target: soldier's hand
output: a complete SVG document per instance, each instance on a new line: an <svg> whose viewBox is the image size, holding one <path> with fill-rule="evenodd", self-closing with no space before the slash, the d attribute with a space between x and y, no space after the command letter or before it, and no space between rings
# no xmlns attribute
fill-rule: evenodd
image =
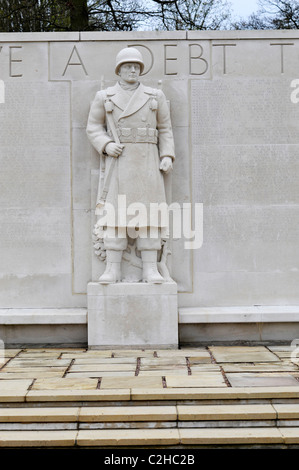
<svg viewBox="0 0 299 470"><path fill-rule="evenodd" d="M106 145L105 150L106 154L109 156L116 158L120 156L123 150L124 146L120 144L118 144L114 142L111 142Z"/></svg>
<svg viewBox="0 0 299 470"><path fill-rule="evenodd" d="M163 172L167 173L172 170L173 166L172 162L172 158L170 157L163 157L160 164L160 170L165 171Z"/></svg>

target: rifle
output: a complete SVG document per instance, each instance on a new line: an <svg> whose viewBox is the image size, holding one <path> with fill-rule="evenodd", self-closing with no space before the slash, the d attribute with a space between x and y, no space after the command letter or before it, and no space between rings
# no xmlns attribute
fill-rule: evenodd
<svg viewBox="0 0 299 470"><path fill-rule="evenodd" d="M113 159L111 162L105 179L104 180L105 172L105 164L103 164L101 170L101 174L98 189L98 194L97 198L96 211L105 205L106 200L114 167L117 159L112 157ZM110 99L106 98L104 104L106 113L107 121L113 137L115 143L120 144L120 141L116 130L114 121L112 116L113 106ZM104 79L102 76L101 83L101 89L103 89ZM102 190L102 187L101 180L103 180L104 185Z"/></svg>

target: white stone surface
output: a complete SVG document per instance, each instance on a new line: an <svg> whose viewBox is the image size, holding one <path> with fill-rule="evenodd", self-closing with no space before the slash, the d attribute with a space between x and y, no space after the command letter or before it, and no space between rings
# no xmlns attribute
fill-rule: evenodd
<svg viewBox="0 0 299 470"><path fill-rule="evenodd" d="M179 308L179 323L184 324L193 324L202 323L206 324L225 323L277 323L281 322L294 323L299 322L299 306L280 307L272 306L254 306L252 307L227 307L201 308L195 307L183 308Z"/></svg>
<svg viewBox="0 0 299 470"><path fill-rule="evenodd" d="M0 325L20 325L43 324L47 325L56 324L64 325L65 324L87 324L87 310L78 308L79 309L0 309Z"/></svg>
<svg viewBox="0 0 299 470"><path fill-rule="evenodd" d="M148 348L157 347L161 348L178 347L178 320L177 297L177 285L173 282L156 285L144 283L119 283L107 285L102 285L98 283L88 283L88 346L92 348L103 349L111 347L133 347Z"/></svg>
<svg viewBox="0 0 299 470"><path fill-rule="evenodd" d="M90 32L84 31L80 33L80 37L81 41L132 41L140 40L138 41L151 40L184 40L187 36L187 32L183 31L140 31L128 32L124 35L122 31L102 32Z"/></svg>
<svg viewBox="0 0 299 470"><path fill-rule="evenodd" d="M246 40L267 39L288 39L299 38L298 30L294 29L294 30L254 30L244 30L214 31L187 31L187 39L197 40L208 39L212 40L219 39L217 40L229 39Z"/></svg>
<svg viewBox="0 0 299 470"><path fill-rule="evenodd" d="M46 32L48 33L42 32L26 32L24 33L0 33L0 42L16 43L25 42L37 42L62 41L76 41L80 39L80 32Z"/></svg>
<svg viewBox="0 0 299 470"><path fill-rule="evenodd" d="M177 309L179 313L178 320L178 324L187 324L248 323L281 323L282 319L284 323L299 323L299 306L288 307L254 306L252 307L246 307L200 308L196 307L182 308ZM8 308L4 309L0 309L0 324L4 325L41 324L87 324L87 309L83 308L57 309L25 309ZM113 296L117 294L126 296L127 290L127 285L126 283L122 291L119 284L115 292L112 285L108 286L109 294ZM90 283L90 295L97 296L98 287L96 283ZM141 282L138 291L139 295L147 295L147 287ZM168 284L165 284L164 294L169 295L173 295L172 288L168 289ZM90 305L94 305L94 298Z"/></svg>

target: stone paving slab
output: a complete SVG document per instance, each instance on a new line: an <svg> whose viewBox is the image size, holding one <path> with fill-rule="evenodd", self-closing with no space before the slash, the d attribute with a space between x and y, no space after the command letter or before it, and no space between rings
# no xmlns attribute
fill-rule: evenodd
<svg viewBox="0 0 299 470"><path fill-rule="evenodd" d="M20 367L24 369L29 368L41 367L45 368L52 367L62 367L66 368L67 367L71 364L71 360L65 360L59 359L55 360L49 359L24 359L14 358L7 364L2 368L2 371L7 371L10 369L20 368Z"/></svg>
<svg viewBox="0 0 299 470"><path fill-rule="evenodd" d="M203 371L219 371L222 364L210 363L204 363L192 362L192 358L189 358L187 364L188 362L188 366L195 369Z"/></svg>
<svg viewBox="0 0 299 470"><path fill-rule="evenodd" d="M281 427L279 429L283 437L285 443L288 444L298 444L299 442L299 427L291 427L287 428Z"/></svg>
<svg viewBox="0 0 299 470"><path fill-rule="evenodd" d="M162 378L163 376L170 375L176 375L188 376L188 369L186 368L184 369L172 369L174 370L168 369L164 369L146 370L142 370L138 373L138 377L153 376L158 376L158 375Z"/></svg>
<svg viewBox="0 0 299 470"><path fill-rule="evenodd" d="M195 444L199 445L208 444L271 444L283 443L284 441L283 437L278 428L260 428L257 427L253 428L215 428L179 429L181 442L183 444Z"/></svg>
<svg viewBox="0 0 299 470"><path fill-rule="evenodd" d="M70 407L66 408L62 407L57 408L51 407L46 408L0 408L0 423L17 423L15 422L24 423L57 422L77 422L79 414L79 407Z"/></svg>
<svg viewBox="0 0 299 470"><path fill-rule="evenodd" d="M22 350L18 355L19 358L38 358L57 359L63 354L63 350L54 350L50 349L42 351L32 349L34 350Z"/></svg>
<svg viewBox="0 0 299 470"><path fill-rule="evenodd" d="M77 438L77 445L82 446L125 446L136 445L141 446L174 445L179 444L180 440L179 429L134 429L118 430L106 429L104 430L79 430Z"/></svg>
<svg viewBox="0 0 299 470"><path fill-rule="evenodd" d="M256 386L267 387L267 386L271 387L276 386L276 387L287 386L299 386L299 382L296 378L289 374L285 375L278 375L274 373L268 375L260 373L261 374L247 373L227 373L226 376L230 383L232 387L244 387L248 386L252 387Z"/></svg>
<svg viewBox="0 0 299 470"><path fill-rule="evenodd" d="M125 388L159 388L159 387L163 388L162 378L158 376L159 377L141 377L135 376L137 377L119 377L115 378L111 377L103 377L101 383L101 389Z"/></svg>
<svg viewBox="0 0 299 470"><path fill-rule="evenodd" d="M70 372L66 374L65 378L67 379L72 378L98 378L98 379L102 377L111 377L115 378L116 381L118 377L134 377L135 375L135 371L110 371L112 372L107 371L79 372L74 372L70 371Z"/></svg>
<svg viewBox="0 0 299 470"><path fill-rule="evenodd" d="M22 372L0 372L0 380L4 379L5 380L20 379L33 378L31 379L37 378L35 379L52 378L62 378L64 374L64 370L63 372L54 372L45 370L45 371L40 372L36 371L32 368L32 369Z"/></svg>
<svg viewBox="0 0 299 470"><path fill-rule="evenodd" d="M177 405L178 413L178 419L182 421L209 420L271 420L276 419L276 412L273 406L269 404L255 405L257 404L252 405L249 404L245 405L199 405L193 406Z"/></svg>
<svg viewBox="0 0 299 470"><path fill-rule="evenodd" d="M0 447L41 447L74 446L76 442L78 431L73 431L66 430L62 431L0 431Z"/></svg>
<svg viewBox="0 0 299 470"><path fill-rule="evenodd" d="M55 366L53 367L44 367L40 366L30 367L10 366L6 366L2 371L3 374L14 374L14 376L25 374L30 374L30 375L39 373L41 372L45 374L43 375L55 374L59 375L63 375L67 368L66 366L60 367Z"/></svg>
<svg viewBox="0 0 299 470"><path fill-rule="evenodd" d="M135 373L136 368L136 364L86 364L82 365L82 364L78 365L74 364L70 367L69 372L84 372L88 371L89 372L94 371L98 372L103 371L134 371Z"/></svg>
<svg viewBox="0 0 299 470"><path fill-rule="evenodd" d="M297 399L299 398L299 391L298 387L287 386L288 387L234 387L214 387L182 388L144 389L131 389L131 396L132 400L167 400L171 399L180 400L208 400L219 399L223 400L228 399L282 399L288 398Z"/></svg>
<svg viewBox="0 0 299 470"><path fill-rule="evenodd" d="M61 355L61 359L89 359L104 358L111 359L112 357L112 351L96 351L90 350L90 351L75 353L77 352L71 353L73 352L62 353Z"/></svg>
<svg viewBox="0 0 299 470"><path fill-rule="evenodd" d="M81 407L79 415L79 422L121 422L127 421L129 422L140 421L177 421L177 411L175 406L152 406L139 406L117 407Z"/></svg>
<svg viewBox="0 0 299 470"><path fill-rule="evenodd" d="M14 403L24 402L27 391L22 391L8 390L6 391L0 391L0 403L5 403L16 402Z"/></svg>
<svg viewBox="0 0 299 470"><path fill-rule="evenodd" d="M115 357L109 358L103 357L99 357L87 356L89 357L79 358L75 357L74 360L74 365L78 365L99 364L111 365L122 364L135 364L136 367L137 362L137 358L133 356L134 357Z"/></svg>
<svg viewBox="0 0 299 470"><path fill-rule="evenodd" d="M221 366L224 371L229 373L230 372L274 372L299 371L298 366L292 363L287 363L280 361L282 362L258 363L249 364L245 363L222 363Z"/></svg>
<svg viewBox="0 0 299 470"><path fill-rule="evenodd" d="M198 364L194 365L190 365L189 368L191 372L191 375L204 374L202 373L209 372L217 372L221 371L219 365L213 364L203 364L199 365Z"/></svg>
<svg viewBox="0 0 299 470"><path fill-rule="evenodd" d="M96 389L98 383L98 379L87 378L83 379L75 378L65 378L61 379L37 379L32 386L32 390L44 390L67 389L88 390L92 390Z"/></svg>
<svg viewBox="0 0 299 470"><path fill-rule="evenodd" d="M273 407L277 413L277 418L280 419L299 419L299 404L288 404L282 403L284 404L273 404Z"/></svg>
<svg viewBox="0 0 299 470"><path fill-rule="evenodd" d="M27 380L0 380L0 402L8 403L11 402L21 402L25 401L25 396L29 387L32 385L33 379Z"/></svg>
<svg viewBox="0 0 299 470"><path fill-rule="evenodd" d="M269 351L266 347L260 346L249 346L251 347L243 346L228 346L224 347L220 346L208 347L217 363L239 362L277 362L278 358L275 354Z"/></svg>
<svg viewBox="0 0 299 470"><path fill-rule="evenodd" d="M10 379L12 380L0 380L0 392L4 391L19 390L27 390L30 385L32 384L33 380L31 379L18 380L14 380Z"/></svg>
<svg viewBox="0 0 299 470"><path fill-rule="evenodd" d="M55 390L31 390L27 393L25 398L26 402L59 402L96 401L129 401L131 398L131 393L130 389L117 389L101 390L97 389L93 390L84 390L80 389L76 390L72 389L57 389Z"/></svg>
<svg viewBox="0 0 299 470"><path fill-rule="evenodd" d="M179 364L180 365L162 364L160 365L142 366L141 364L140 369L140 370L149 371L160 371L162 370L177 371L175 370L179 371L181 370L188 371L188 367L187 364L183 365Z"/></svg>
<svg viewBox="0 0 299 470"><path fill-rule="evenodd" d="M212 359L210 355L209 354L209 358L207 357L204 358L207 359L203 361L203 358L197 357L195 356L191 357L187 357L188 363L191 365L196 365L200 367L219 367L219 365L212 363Z"/></svg>
<svg viewBox="0 0 299 470"><path fill-rule="evenodd" d="M171 365L174 367L179 366L181 365L186 366L187 362L185 357L181 356L176 357L175 354L174 356L170 356L153 358L141 358L140 364L142 367L149 366L158 366Z"/></svg>
<svg viewBox="0 0 299 470"><path fill-rule="evenodd" d="M227 387L227 386L221 373L213 372L205 372L205 373L184 377L167 375L165 376L167 387L173 388L182 387Z"/></svg>
<svg viewBox="0 0 299 470"><path fill-rule="evenodd" d="M204 365L207 364L211 365L212 363L212 359L209 353L208 355L202 356L188 356L187 358L190 364Z"/></svg>

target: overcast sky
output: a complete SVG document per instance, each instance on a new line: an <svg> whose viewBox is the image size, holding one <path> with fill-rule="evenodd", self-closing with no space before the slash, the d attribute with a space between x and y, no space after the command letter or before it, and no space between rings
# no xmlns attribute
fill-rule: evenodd
<svg viewBox="0 0 299 470"><path fill-rule="evenodd" d="M233 7L233 11L236 16L239 17L247 17L258 9L258 5L257 0L229 0Z"/></svg>

